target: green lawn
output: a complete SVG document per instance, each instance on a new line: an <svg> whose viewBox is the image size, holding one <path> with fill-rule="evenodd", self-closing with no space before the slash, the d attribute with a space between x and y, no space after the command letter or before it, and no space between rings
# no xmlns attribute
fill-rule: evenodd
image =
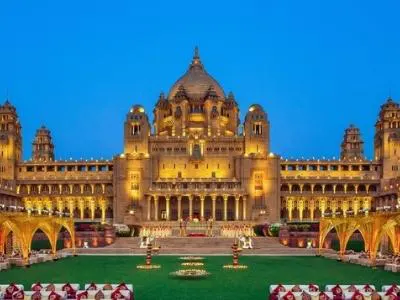
<svg viewBox="0 0 400 300"><path fill-rule="evenodd" d="M212 273L211 277L201 280L182 280L170 278L168 274L180 268L180 262L177 257L165 256L154 257L153 262L163 265L160 270L142 271L136 269L136 265L144 262L144 257L128 256L81 256L69 258L55 262L50 262L34 265L28 269L14 268L8 271L0 272L0 284L12 282L23 283L26 287L35 281L60 283L69 281L74 283L107 282L117 283L123 281L134 284L136 299L142 300L147 299L192 299L205 299L209 300L220 299L266 299L268 286L275 283L315 283L320 285L340 283L352 283L356 284L371 283L376 285L380 290L382 284L400 283L400 275L384 271L380 269L372 269L365 267L343 263L319 257L241 257L240 262L248 265L249 269L245 271L230 271L222 269L222 265L231 262L231 257L207 257L205 268Z"/></svg>

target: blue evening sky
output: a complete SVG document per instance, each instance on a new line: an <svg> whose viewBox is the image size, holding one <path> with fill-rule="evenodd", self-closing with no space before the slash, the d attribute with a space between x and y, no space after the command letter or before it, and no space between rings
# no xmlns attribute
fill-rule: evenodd
<svg viewBox="0 0 400 300"><path fill-rule="evenodd" d="M345 126L353 123L361 128L367 156L372 157L374 125L380 105L391 95L394 100L400 100L400 42L399 1L321 1L121 1L23 1L1 0L0 5L0 99L5 99L7 95L17 108L23 128L24 158L31 156L31 143L36 129L43 124L51 129L56 147L56 158L110 158L123 150L123 123L130 106L141 103L152 118L152 110L161 90L167 92L176 79L183 74L191 60L194 46L199 45L201 58L208 72L216 78L227 92L233 91L240 106L242 119L250 104L259 102L265 108L271 123L271 150L286 157L337 157Z"/></svg>

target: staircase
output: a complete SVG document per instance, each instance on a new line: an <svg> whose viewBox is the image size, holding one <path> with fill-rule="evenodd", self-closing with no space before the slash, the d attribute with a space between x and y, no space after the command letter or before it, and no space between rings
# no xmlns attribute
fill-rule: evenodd
<svg viewBox="0 0 400 300"><path fill-rule="evenodd" d="M221 255L232 254L231 247L234 241L234 238L214 237L168 237L166 238L160 238L156 239L156 245L161 247L160 254L171 254L169 255L180 254ZM288 255L292 256L301 255L315 255L315 249L291 248L284 246L279 243L278 238L268 237L257 237L253 238L253 249L243 249L242 254L246 255ZM144 254L147 249L139 248L140 238L136 237L128 238L117 238L114 244L104 248L78 249L78 253L95 254Z"/></svg>

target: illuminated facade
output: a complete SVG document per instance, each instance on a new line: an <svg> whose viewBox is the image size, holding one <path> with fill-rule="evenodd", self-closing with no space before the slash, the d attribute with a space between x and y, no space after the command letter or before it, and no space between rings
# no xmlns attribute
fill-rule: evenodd
<svg viewBox="0 0 400 300"><path fill-rule="evenodd" d="M386 194L391 196L389 203L394 206L393 193L397 193L398 185L400 145L400 106L390 99L382 106L375 128L374 161L366 160L363 153L364 147L360 132L355 126L350 126L345 132L339 159L329 160L282 159L270 151L269 123L267 115L260 105L254 104L247 110L242 125L239 119L239 108L232 93L226 94L217 81L207 73L196 50L192 61L186 73L176 81L167 95L161 94L153 111L153 125L149 120L149 116L141 105L134 105L127 114L124 126L124 148L121 154L110 160L55 160L54 147L50 132L45 126L37 130L32 146L32 158L28 161L22 161L22 146L21 127L15 109L8 101L0 107L0 167L2 195L6 195L5 205L10 205L20 198L27 210L39 213L46 211L67 213L78 220L134 224L150 222L176 222L182 219L197 218L201 220L258 222L267 220L273 222L285 219L292 221L318 220L323 214L356 214L362 209L371 209L376 198L385 205Z"/></svg>

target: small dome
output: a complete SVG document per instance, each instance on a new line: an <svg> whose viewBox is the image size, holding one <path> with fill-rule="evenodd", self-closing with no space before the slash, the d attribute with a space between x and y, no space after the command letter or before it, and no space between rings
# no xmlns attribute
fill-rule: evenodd
<svg viewBox="0 0 400 300"><path fill-rule="evenodd" d="M177 80L170 90L168 97L168 99L174 98L178 92L184 92L189 99L194 100L202 100L207 97L210 91L219 98L224 99L225 97L223 89L215 79L205 71L204 67L201 62L198 51L198 49L196 46L192 62L187 71L184 75Z"/></svg>

